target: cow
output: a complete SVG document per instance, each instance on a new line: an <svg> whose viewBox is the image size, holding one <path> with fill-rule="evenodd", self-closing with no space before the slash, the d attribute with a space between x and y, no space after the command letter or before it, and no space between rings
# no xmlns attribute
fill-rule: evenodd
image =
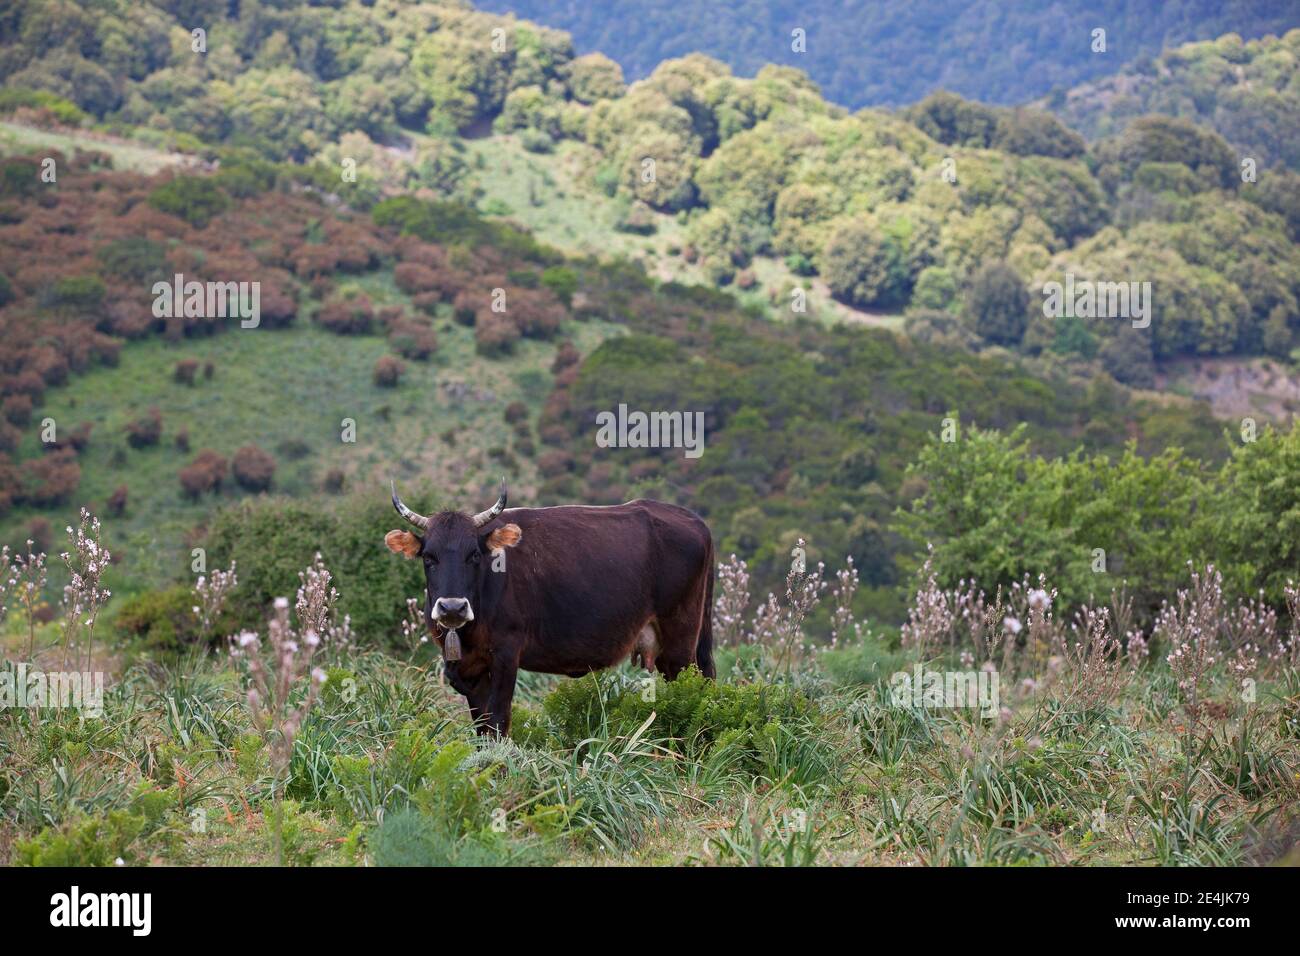
<svg viewBox="0 0 1300 956"><path fill-rule="evenodd" d="M685 508L644 498L613 506L566 506L506 509L507 491L504 477L496 503L474 516L450 510L424 516L405 506L391 481L392 505L416 530L391 530L384 541L393 553L422 561L426 580L425 621L443 653L447 682L465 698L480 734L508 736L518 669L576 677L616 665L634 654L670 681L693 663L706 677L715 678L711 621L714 555L711 533L701 518Z"/></svg>

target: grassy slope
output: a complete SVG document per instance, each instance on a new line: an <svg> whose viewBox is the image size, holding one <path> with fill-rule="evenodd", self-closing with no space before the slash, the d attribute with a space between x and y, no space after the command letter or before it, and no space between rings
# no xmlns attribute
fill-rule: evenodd
<svg viewBox="0 0 1300 956"><path fill-rule="evenodd" d="M12 122L0 122L0 155L29 154L35 150L48 149L66 153L89 151L103 152L111 157L115 169L136 171L151 174L172 166L192 164L193 157L155 148L108 135L100 135L85 131L54 131Z"/></svg>
<svg viewBox="0 0 1300 956"><path fill-rule="evenodd" d="M189 503L182 497L177 473L200 448L214 448L228 457L239 447L253 442L274 454L278 463L274 489L297 496L314 494L327 469L342 469L353 487L370 482L385 493L388 475L431 478L452 497L476 493L483 475L501 467L486 452L513 443L501 412L511 401L522 400L536 413L550 389L554 345L521 339L514 356L483 362L474 354L472 330L448 322L440 324L440 349L428 363L407 363L407 373L397 390L379 389L370 380L375 361L390 350L381 336L341 337L319 330L300 317L298 327L278 331L234 329L207 339L171 344L155 338L124 348L119 368L97 370L49 392L39 413L67 429L87 421L95 424L90 445L81 457L82 481L76 500L100 506L118 484L129 486L127 516L108 521L107 534L129 553L132 576L157 581L173 578L189 566L183 532L204 521L216 505L245 494L229 481L220 496ZM164 414L164 437L159 447L135 450L126 445L124 427L154 405ZM27 521L39 513L60 529L76 514L74 505L51 511L17 509L0 524L0 540L19 540ZM176 361L188 357L215 364L214 379L185 387L171 378ZM565 332L585 354L615 328L599 322L573 323ZM519 494L526 497L535 477L533 462L520 456L509 470ZM453 401L441 386L458 381L473 385L471 397ZM355 418L357 441L349 445L340 438L343 418ZM173 438L182 427L189 431L191 452L178 451ZM454 456L439 437L450 429L458 430ZM282 450L290 441L304 446L296 459ZM384 283L377 277L361 283L374 293ZM23 454L37 454L34 429Z"/></svg>
<svg viewBox="0 0 1300 956"><path fill-rule="evenodd" d="M593 184L590 171L598 155L592 146L567 140L560 143L552 155L526 152L515 135L496 135L466 142L475 183L484 192L478 203L481 212L491 216L496 200L510 209L498 217L515 221L532 231L541 241L571 253L601 257L621 256L643 263L648 272L662 280L705 285L711 284L703 270L672 251L687 244L685 228L673 214L651 212L656 232L646 236L616 230L622 207ZM797 277L779 257L757 256L750 267L758 282L748 291L730 288L744 305L758 305L776 319L790 317L788 298L768 294L792 284L806 287L808 314L829 323L843 321L901 329L903 315L868 312L833 300L824 282Z"/></svg>

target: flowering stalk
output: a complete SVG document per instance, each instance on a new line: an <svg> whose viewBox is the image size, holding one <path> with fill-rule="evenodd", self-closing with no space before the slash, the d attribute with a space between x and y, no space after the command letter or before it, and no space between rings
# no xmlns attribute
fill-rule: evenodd
<svg viewBox="0 0 1300 956"><path fill-rule="evenodd" d="M44 553L34 553L33 548L34 542L30 539L26 542L27 550L26 557L16 556L10 568L9 580L11 593L15 593L27 619L29 632L28 659L34 661L35 639L35 615L47 582L46 557Z"/></svg>
<svg viewBox="0 0 1300 956"><path fill-rule="evenodd" d="M100 521L83 508L80 513L80 523L76 530L71 527L66 529L72 543L70 551L62 553L61 557L70 573L70 582L64 589L64 667L67 667L67 655L75 637L84 629L87 637L87 671L93 671L93 635L99 612L111 597L111 592L101 586L101 579L111 560L111 553L100 545Z"/></svg>
<svg viewBox="0 0 1300 956"><path fill-rule="evenodd" d="M233 560L228 571L213 571L210 578L201 575L194 584L193 592L197 603L191 608L199 624L201 634L205 645L214 633L217 621L231 592L237 587L236 564Z"/></svg>
<svg viewBox="0 0 1300 956"><path fill-rule="evenodd" d="M268 743L273 771L274 832L277 866L282 862L282 788L285 783L295 740L326 676L323 670L312 666L315 654L321 643L320 635L314 630L305 630L300 640L290 624L288 599L282 597L275 600L273 613L267 628L269 648L264 647L258 633L246 631L230 639L230 654L233 659L246 661L250 685L246 695L247 708L254 724ZM307 690L296 706L291 699L302 679L309 675Z"/></svg>

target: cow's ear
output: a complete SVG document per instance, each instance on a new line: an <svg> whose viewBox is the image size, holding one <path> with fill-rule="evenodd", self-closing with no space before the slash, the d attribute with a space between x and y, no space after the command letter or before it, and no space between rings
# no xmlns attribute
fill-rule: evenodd
<svg viewBox="0 0 1300 956"><path fill-rule="evenodd" d="M522 539L522 532L518 525L511 523L500 526L488 535L485 544L489 551L496 552L508 547L514 547Z"/></svg>
<svg viewBox="0 0 1300 956"><path fill-rule="evenodd" d="M422 546L422 540L412 533L404 530L392 530L386 534L384 541L388 548L395 553L400 554L408 558L413 558L420 553Z"/></svg>

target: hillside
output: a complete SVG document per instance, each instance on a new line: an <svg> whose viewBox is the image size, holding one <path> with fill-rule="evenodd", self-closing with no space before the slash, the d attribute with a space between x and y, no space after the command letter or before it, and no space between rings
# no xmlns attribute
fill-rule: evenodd
<svg viewBox="0 0 1300 956"><path fill-rule="evenodd" d="M1153 112L1185 118L1213 129L1246 156L1253 157L1260 166L1281 166L1300 170L1300 29L1245 42L1240 34L1230 34L1211 41L1185 44L1154 57L1144 57L1111 75L1058 93L1041 102L1091 139L1116 134L1135 118Z"/></svg>
<svg viewBox="0 0 1300 956"><path fill-rule="evenodd" d="M898 110L847 110L791 65L764 63L750 79L699 52L663 61L631 85L608 56L578 53L569 34L453 2L18 0L0 20L0 865L68 867L544 865L1259 866L1300 861L1300 348L1300 205L1280 166L1243 180L1238 147L1197 117L1142 116L1090 141L1049 112L931 93ZM904 88L946 56L969 79L982 56L992 85L1075 75L1056 8L971 6L955 26L924 2L842 21L902 31L871 48L841 28L845 70L926 47ZM471 534L465 520L394 515L389 479L420 513L479 511L507 481L511 508L656 500L621 511L508 512ZM1051 284L1137 282L1124 310L1044 313ZM703 433L608 442L600 426L616 409L663 420L699 416ZM1124 4L1116 36L1175 32L1206 4ZM694 641L676 662L654 646L625 657L650 609ZM1233 3L1206 22L1246 30L1276 16L1269 4ZM472 595L475 620L431 622L440 593ZM658 606L688 561L697 605ZM91 699L27 696L85 672ZM208 933L190 907L158 905ZM573 657L510 657L523 646ZM1115 901L1080 904L1104 920Z"/></svg>
<svg viewBox="0 0 1300 956"><path fill-rule="evenodd" d="M689 5L622 0L593 4L563 0L486 0L479 6L500 13L512 13L571 32L580 52L598 51L615 59L632 80L648 76L662 61L698 51L727 63L738 75L751 76L769 62L805 69L830 100L851 107L910 104L941 88L991 103L1014 104L1109 73L1141 57L1157 55L1163 47L1237 31L1247 37L1281 33L1300 24L1296 11L1283 4L1246 0L1223 3L1183 0L1176 2L1099 2L1060 4L989 2L944 3L933 0L895 0L867 5L849 0L815 4L745 0L714 0ZM1106 55L1090 52L1091 31L1099 26L1108 30ZM793 53L791 31L799 27L806 32L806 54Z"/></svg>
<svg viewBox="0 0 1300 956"><path fill-rule="evenodd" d="M1295 243L1300 221L1289 176L1265 165L1246 181L1235 148L1211 129L1182 118L1145 117L1089 145L1047 112L991 106L938 92L896 114L867 110L851 114L825 99L805 72L769 64L748 80L700 53L661 63L647 78L626 86L619 67L601 54L577 56L568 34L453 4L288 6L229 21L215 9L200 52L180 39L182 26L163 7L110 5L85 14L68 36L43 30L50 13L35 0L0 31L7 95L0 108L52 118L54 96L65 124L97 125L214 161L248 149L269 160L308 163L326 178L355 177L348 191L372 199L417 189L471 203L487 215L517 220L567 251L634 255L658 276L739 288L742 297L779 315L816 315L900 327L910 312L922 336L954 314L975 332L969 347L1008 346L1043 360L1149 387L1161 362L1188 355L1290 356L1296 345L1300 265ZM1139 281L1158 289L1145 335L1127 334L1120 323L1042 317L1041 292L1069 274L1095 282ZM109 38L129 29L151 38L138 62L119 63ZM1023 293L990 299L991 290L1015 283ZM1244 242L1246 255L1229 262L1222 250Z"/></svg>

